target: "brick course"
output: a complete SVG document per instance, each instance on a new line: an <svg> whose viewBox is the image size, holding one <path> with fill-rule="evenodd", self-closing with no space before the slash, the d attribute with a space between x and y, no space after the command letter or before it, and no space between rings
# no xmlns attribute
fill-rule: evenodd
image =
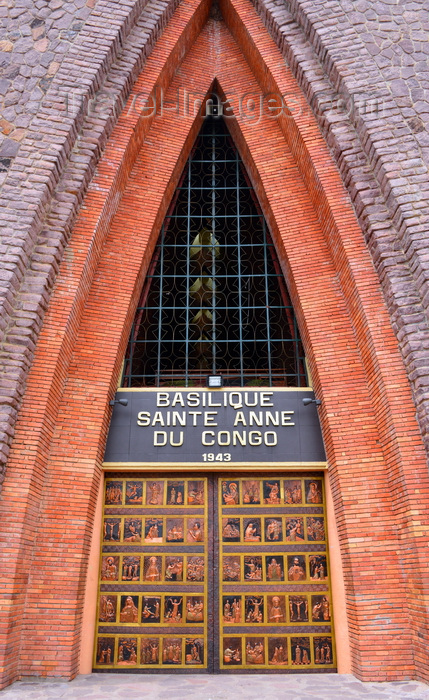
<svg viewBox="0 0 429 700"><path fill-rule="evenodd" d="M49 209L49 197L35 201L37 223L47 222L37 248L23 237L23 249L30 253L10 282L17 287L26 278L33 295L10 296L8 312L21 320L22 335L9 331L7 350L24 343L27 352L13 359L18 384L23 390L24 360L30 364L38 330L31 314L40 321L74 214L79 211L48 308L17 424L1 506L4 523L2 574L6 605L1 619L4 684L21 675L73 676L77 671L87 559L93 531L94 511L109 415L108 402L114 391L137 300L162 220L200 124L199 119L168 114L158 119L141 119L132 107L134 95L163 85L171 101L182 84L206 94L215 78L223 93L274 90L297 96L303 112L274 121L264 117L258 130L238 115L229 124L269 223L294 302L318 394L323 400L321 415L342 552L354 670L362 679L426 678L427 621L425 564L427 547L429 487L425 456L406 373L372 261L340 175L359 194L374 196L372 169L358 184L336 168L301 88L256 14L245 0L221 0L224 22L207 21L210 3L191 0L181 3L147 60L139 54L146 42L136 29L137 46L111 69L109 80L119 107L134 76L143 68L114 130L110 114L102 124L88 116L81 151L75 146L66 165L66 157L48 165L50 188L58 181L55 204ZM8 427L10 437L19 394L14 394ZM84 201L83 195L102 149L106 145ZM361 174L364 164L355 138L353 145ZM165 4L157 23L158 33L168 13ZM16 163L24 169L32 162L19 154ZM92 85L100 84L95 70ZM408 299L407 313L415 318ZM107 71L110 57L99 71Z"/></svg>
<svg viewBox="0 0 429 700"><path fill-rule="evenodd" d="M72 226L97 163L130 89L177 4L177 0L136 0L120 4L106 0L100 0L57 68L51 82L32 119L0 193L2 220L0 227L2 251L0 286L0 325L2 354L0 364L0 384L2 400L0 406L0 486L4 478L4 472L17 414L36 343L51 292Z"/></svg>
<svg viewBox="0 0 429 700"><path fill-rule="evenodd" d="M76 212L121 106L141 66L174 9L175 2L150 2L145 10L145 0L121 2L84 0L41 9L26 3L0 8L4 37L0 45L5 78L0 86L5 91L2 106L5 121L0 123L6 150L0 157L0 168L6 171L12 164L3 188L0 295L4 300L0 315L1 346L3 350L1 371L0 442L1 483L18 409L44 313ZM428 331L425 250L427 219L428 112L424 109L428 86L425 58L426 8L422 0L410 7L381 0L375 6L367 0L347 4L346 0L312 1L255 0L255 6L309 100L346 184L376 266L413 389L421 430L426 441L428 433L427 368ZM367 98L382 103L382 115L364 105ZM360 106L347 111L358 94ZM85 117L87 105L97 113ZM100 100L108 112L102 114Z"/></svg>
<svg viewBox="0 0 429 700"><path fill-rule="evenodd" d="M402 3L394 4L382 1L375 4L362 0L357 3L298 0L252 0L266 27L278 45L286 62L290 66L313 110L347 187L381 282L385 298L411 383L420 426L427 450L429 446L428 357L429 339L426 249L427 243L429 175L429 116L423 105L427 103L429 84L423 56L427 49L422 43L427 27L424 4L416 1L411 7Z"/></svg>

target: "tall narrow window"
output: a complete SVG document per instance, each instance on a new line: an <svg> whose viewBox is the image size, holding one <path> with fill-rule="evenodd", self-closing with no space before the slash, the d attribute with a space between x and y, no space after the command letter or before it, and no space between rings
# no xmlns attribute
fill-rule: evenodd
<svg viewBox="0 0 429 700"><path fill-rule="evenodd" d="M193 148L164 222L145 283L133 325L125 359L122 387L202 386L208 374L221 374L226 386L303 386L307 385L303 351L295 318L274 246L251 184L224 122L219 117L208 117Z"/></svg>

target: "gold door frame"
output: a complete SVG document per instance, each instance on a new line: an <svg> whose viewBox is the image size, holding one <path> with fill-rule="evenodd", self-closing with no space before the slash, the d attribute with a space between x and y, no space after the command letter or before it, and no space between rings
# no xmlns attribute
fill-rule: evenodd
<svg viewBox="0 0 429 700"><path fill-rule="evenodd" d="M275 467L271 474L250 472L224 476L192 475L179 478L176 473L152 468L152 478L147 478L147 472L123 474L122 469L106 477L104 488L103 536L97 609L97 627L93 667L94 671L168 672L170 668L182 672L275 672L336 671L336 661L332 622L329 564L326 538L313 543L307 538L311 519L323 520L326 535L326 518L323 472L289 471L283 467L281 479ZM240 604L241 617L232 624L224 621L225 599L232 591ZM287 580L290 556L303 559L307 576L297 583ZM253 581L246 577L246 559L257 550L263 565L260 578ZM223 580L224 560L232 555L239 561L240 578L231 584ZM204 581L194 582L187 580L190 561L202 554L204 561ZM286 531L293 514L301 519L304 537L290 545ZM310 577L310 559L322 554L328 575L321 581ZM269 581L267 560L275 556L283 560L283 581ZM302 503L287 503L286 484L289 480L301 483ZM266 521L277 517L281 523L282 532L278 542L267 540ZM186 541L191 523L197 517L203 520L203 537L196 543ZM165 615L173 595L181 600L181 619L173 624ZM260 541L245 541L244 532L249 518L260 522ZM168 560L182 561L182 581L166 580ZM307 602L307 620L293 620L294 594ZM166 538L173 520L182 520L183 542L176 543ZM223 534L227 518L238 522L239 540L225 541ZM320 483L321 503L309 503L306 494L308 480ZM314 620L313 610L327 593L329 620ZM251 481L259 483L260 503L250 503L245 496L245 485ZM222 486L233 483L238 487L238 503L224 502ZM251 596L257 599L262 618L258 621L245 618ZM278 503L264 502L264 487L278 481ZM149 542L146 535L151 520L158 520L158 529L163 532L157 543ZM203 605L203 620L186 621L187 609L199 603ZM203 485L203 503L198 505L189 502L196 482ZM183 488L180 503L168 503L172 484L181 484ZM160 575L148 581L145 572L150 558L154 559ZM283 620L269 614L274 597L279 597ZM161 484L162 497L157 505L149 503L155 483ZM156 600L158 604L158 620L151 624L142 615L151 616ZM141 492L133 502L132 487L141 482ZM208 570L219 571L216 581L209 581ZM232 662L225 660L235 648L240 650ZM212 603L215 607L212 631L208 626L208 617L213 614ZM138 565L141 569L135 574L127 570ZM114 486L120 494L106 495ZM218 552L214 552L215 540L219 540Z"/></svg>

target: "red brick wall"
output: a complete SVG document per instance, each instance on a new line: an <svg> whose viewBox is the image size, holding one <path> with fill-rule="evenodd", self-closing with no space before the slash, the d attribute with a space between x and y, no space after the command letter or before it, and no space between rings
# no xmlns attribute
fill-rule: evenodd
<svg viewBox="0 0 429 700"><path fill-rule="evenodd" d="M369 253L338 172L309 109L305 109L293 120L285 114L279 121L265 116L256 127L234 110L236 117L228 123L250 174L274 238L298 317L318 396L322 399L321 416L343 559L354 672L364 679L397 679L426 674L424 658L428 629L423 597L426 592L424 561L427 542L429 480L408 382ZM53 675L70 677L76 674L88 552L95 523L93 518L109 416L108 402L114 392L137 299L164 214L199 128L199 119L170 112L153 119L139 119L131 97L110 139L82 207L51 299L19 418L2 503L6 555L0 569L8 605L0 619L6 682L20 675ZM149 92L155 84L162 85L173 102L179 87L206 93L215 78L224 94L269 91L296 94L305 105L300 89L251 6L244 0L221 0L225 22L210 21L204 28L209 3L192 0L181 5L152 53L132 93Z"/></svg>

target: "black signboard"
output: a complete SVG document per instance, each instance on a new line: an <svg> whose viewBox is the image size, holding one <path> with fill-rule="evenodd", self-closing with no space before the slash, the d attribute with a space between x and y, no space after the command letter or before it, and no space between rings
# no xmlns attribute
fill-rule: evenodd
<svg viewBox="0 0 429 700"><path fill-rule="evenodd" d="M195 389L173 390L120 390L115 399L128 399L127 406L115 402L104 460L108 465L121 464L136 466L182 463L190 465L215 463L266 464L310 464L326 462L316 404L303 405L303 398L315 398L311 390L246 389L217 390Z"/></svg>

